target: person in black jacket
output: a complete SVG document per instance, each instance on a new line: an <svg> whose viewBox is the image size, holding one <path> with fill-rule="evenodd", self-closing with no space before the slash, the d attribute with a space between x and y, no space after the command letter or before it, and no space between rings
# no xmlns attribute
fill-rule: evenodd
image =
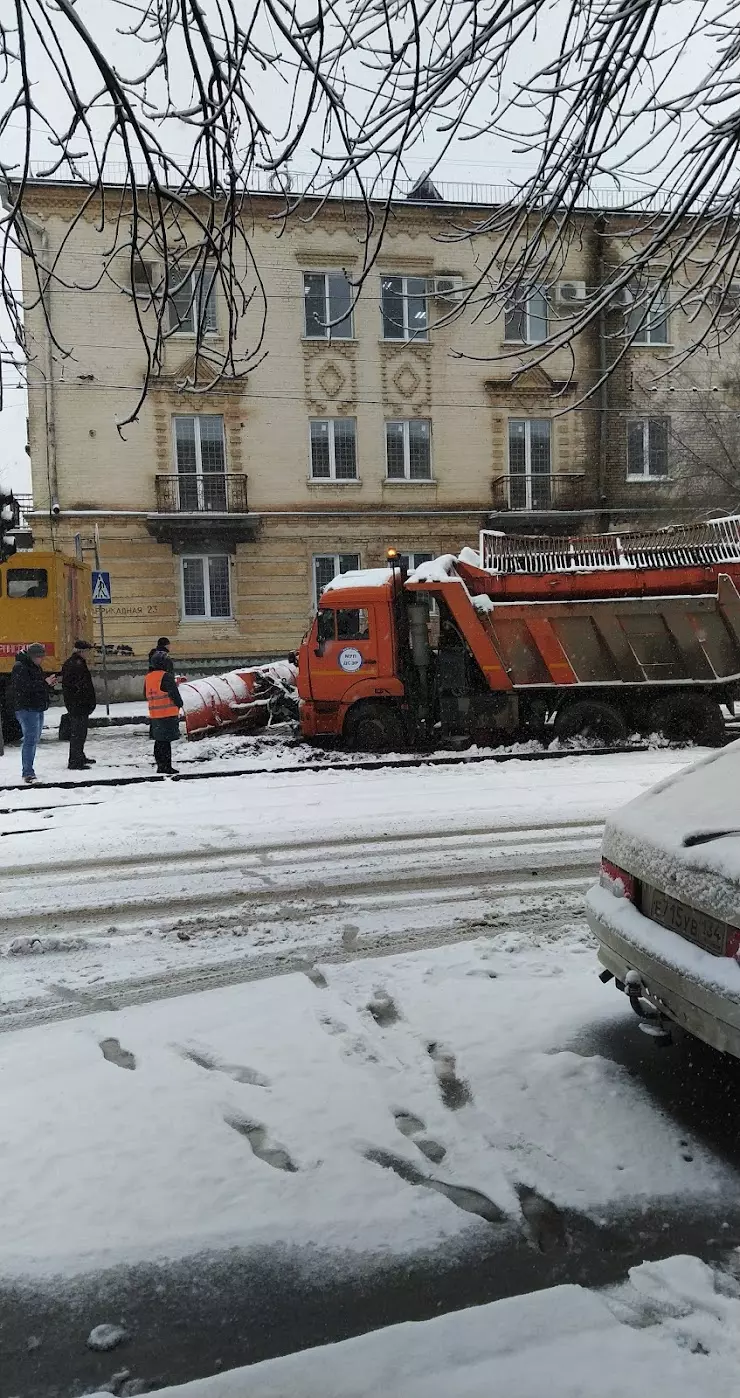
<svg viewBox="0 0 740 1398"><path fill-rule="evenodd" d="M92 678L83 651L92 649L91 644L84 640L77 640L71 656L64 662L61 672L62 691L65 705L69 716L69 750L68 767L73 770L83 770L94 764L94 759L87 757L84 750L88 729L89 718L96 706L96 696Z"/></svg>
<svg viewBox="0 0 740 1398"><path fill-rule="evenodd" d="M54 683L55 675L45 676L40 668L46 647L41 643L33 643L18 655L10 676L9 695L10 707L14 710L23 734L22 751L22 774L24 782L32 784L38 781L34 770L36 750L44 724L44 714L50 702L49 685Z"/></svg>
<svg viewBox="0 0 740 1398"><path fill-rule="evenodd" d="M158 773L168 775L176 774L172 764L171 743L180 738L179 713L183 706L183 701L175 678L173 661L166 651L155 650L151 656L145 683L145 695L148 704L150 723L150 735L154 742L154 756Z"/></svg>

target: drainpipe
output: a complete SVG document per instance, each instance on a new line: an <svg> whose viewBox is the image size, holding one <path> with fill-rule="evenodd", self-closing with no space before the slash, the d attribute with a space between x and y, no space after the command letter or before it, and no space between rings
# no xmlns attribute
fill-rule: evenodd
<svg viewBox="0 0 740 1398"><path fill-rule="evenodd" d="M603 506L607 499L607 457L608 435L609 383L607 376L606 312L603 304L598 317L599 365L599 376L602 380L599 392L599 434L598 479L599 505ZM605 278L604 237L606 223L602 214L595 220L596 246L597 288L602 288Z"/></svg>
<svg viewBox="0 0 740 1398"><path fill-rule="evenodd" d="M39 267L45 278L40 287L40 293L43 311L43 355L42 359L45 395L45 420L46 464L51 516L55 520L60 512L58 487L56 440L56 422L53 367L53 347L51 329L51 308L49 294L50 272L48 265L48 234L44 225L24 213L23 218L28 229L33 231L39 241L40 247ZM7 213L14 213L14 207L10 199L7 182L0 179L0 203Z"/></svg>

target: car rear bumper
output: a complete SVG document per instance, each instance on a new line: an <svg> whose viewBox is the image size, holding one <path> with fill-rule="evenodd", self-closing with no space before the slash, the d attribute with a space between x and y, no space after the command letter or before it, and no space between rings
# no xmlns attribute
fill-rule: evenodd
<svg viewBox="0 0 740 1398"><path fill-rule="evenodd" d="M685 942L683 938L652 923L630 905L597 887L587 895L586 913L589 924L599 943L598 960L624 985L631 972L640 978L642 995L663 1015L714 1048L740 1058L740 970L733 958L715 958ZM718 976L737 977L737 994L711 984L715 968ZM708 961L706 978L700 973L706 957ZM653 951L649 944L655 938L659 950Z"/></svg>

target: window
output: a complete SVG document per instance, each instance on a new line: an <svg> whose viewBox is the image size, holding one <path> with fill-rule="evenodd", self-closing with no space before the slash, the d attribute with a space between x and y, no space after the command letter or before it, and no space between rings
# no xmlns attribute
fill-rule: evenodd
<svg viewBox="0 0 740 1398"><path fill-rule="evenodd" d="M311 465L311 475L312 479L343 480L357 480L356 447L356 423L354 418L316 419L310 421Z"/></svg>
<svg viewBox="0 0 740 1398"><path fill-rule="evenodd" d="M315 555L313 561L313 566L315 603L317 603L320 596L326 586L335 576L359 569L360 565L360 556L356 554L343 553L328 555Z"/></svg>
<svg viewBox="0 0 740 1398"><path fill-rule="evenodd" d="M195 335L198 327L203 335L218 333L216 302L215 268L210 267L205 270L201 267L194 269L183 267L175 267L170 270L169 283L169 327L171 332L183 334Z"/></svg>
<svg viewBox="0 0 740 1398"><path fill-rule="evenodd" d="M229 559L227 555L185 556L181 558L183 606L183 614L186 619L227 618L231 616Z"/></svg>
<svg viewBox="0 0 740 1398"><path fill-rule="evenodd" d="M226 512L226 493L224 424L222 415L199 414L191 416L177 416L173 417L175 458L178 478L177 483L178 509L187 512L209 511Z"/></svg>
<svg viewBox="0 0 740 1398"><path fill-rule="evenodd" d="M551 502L551 422L546 419L510 419L508 433L509 459L509 505L511 509L537 509L548 508Z"/></svg>
<svg viewBox="0 0 740 1398"><path fill-rule="evenodd" d="M428 336L427 295L427 277L409 276L389 276L381 278L381 306L383 339L407 341L413 339L427 340Z"/></svg>
<svg viewBox="0 0 740 1398"><path fill-rule="evenodd" d="M413 552L411 553L400 553L399 558L401 566L405 568L409 574L422 564L431 561L434 556L431 552Z"/></svg>
<svg viewBox="0 0 740 1398"><path fill-rule="evenodd" d="M666 418L631 419L628 423L628 477L638 479L665 478L668 474L668 447L670 420Z"/></svg>
<svg viewBox="0 0 740 1398"><path fill-rule="evenodd" d="M44 598L48 596L48 575L46 569L20 568L12 568L7 571L6 580L7 598Z"/></svg>
<svg viewBox="0 0 740 1398"><path fill-rule="evenodd" d="M536 288L515 298L505 311L505 341L528 343L540 343L548 337L548 303L544 289Z"/></svg>
<svg viewBox="0 0 740 1398"><path fill-rule="evenodd" d="M385 423L386 435L386 457L387 479L405 480L431 480L431 463L430 424L429 420L417 420L389 421Z"/></svg>
<svg viewBox="0 0 740 1398"><path fill-rule="evenodd" d="M337 640L369 640L369 612L364 608L359 609L337 609L336 614Z"/></svg>
<svg viewBox="0 0 740 1398"><path fill-rule="evenodd" d="M133 260L132 287L134 295L137 299L150 300L159 283L159 268L157 263L137 257Z"/></svg>
<svg viewBox="0 0 740 1398"><path fill-rule="evenodd" d="M343 271L331 272L304 272L304 333L306 338L349 339L353 338L352 295L350 284Z"/></svg>
<svg viewBox="0 0 740 1398"><path fill-rule="evenodd" d="M658 287L646 302L644 298L630 310L627 320L627 331L630 336L634 335L633 344L638 345L668 345L668 295L666 287ZM644 296L644 290L632 287L633 294L637 297Z"/></svg>

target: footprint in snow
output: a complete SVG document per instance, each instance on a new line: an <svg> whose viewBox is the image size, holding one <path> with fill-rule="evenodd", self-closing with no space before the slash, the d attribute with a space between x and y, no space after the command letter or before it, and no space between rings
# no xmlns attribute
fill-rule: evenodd
<svg viewBox="0 0 740 1398"><path fill-rule="evenodd" d="M121 1046L118 1038L107 1038L99 1042L99 1046L106 1061L112 1063L120 1068L132 1071L136 1069L136 1059L134 1054Z"/></svg>
<svg viewBox="0 0 740 1398"><path fill-rule="evenodd" d="M272 1167L286 1172L295 1173L298 1169L283 1146L270 1141L266 1128L261 1124L237 1117L224 1117L225 1123L247 1140L255 1156Z"/></svg>
<svg viewBox="0 0 740 1398"><path fill-rule="evenodd" d="M432 1060L443 1103L450 1110L455 1111L472 1102L473 1098L468 1084L457 1076L455 1056L441 1047L437 1042L432 1042L427 1045L427 1052Z"/></svg>
<svg viewBox="0 0 740 1398"><path fill-rule="evenodd" d="M229 1077L234 1081L244 1084L264 1088L270 1087L270 1081L255 1070L245 1066L236 1064L223 1063L208 1053L195 1048L182 1048L177 1050L182 1057L194 1063L204 1070L220 1073Z"/></svg>
<svg viewBox="0 0 740 1398"><path fill-rule="evenodd" d="M383 1028L388 1027L398 1022L401 1017L395 1003L386 990L380 988L375 991L373 996L366 1007L378 1026Z"/></svg>
<svg viewBox="0 0 740 1398"><path fill-rule="evenodd" d="M421 1134L426 1130L426 1123L413 1114L399 1109L394 1114L396 1125L400 1133L412 1141L419 1151L431 1162L437 1164L441 1163L447 1153L446 1148L440 1143Z"/></svg>
<svg viewBox="0 0 740 1398"><path fill-rule="evenodd" d="M547 1253L563 1248L567 1249L570 1244L562 1213L554 1203L528 1186L521 1185L516 1189L520 1205L530 1239L540 1252Z"/></svg>
<svg viewBox="0 0 740 1398"><path fill-rule="evenodd" d="M501 1223L505 1218L503 1211L481 1192L473 1188L455 1185L425 1174L405 1158L384 1149L372 1148L365 1152L365 1158L385 1169L390 1170L407 1184L439 1193L461 1210L479 1217L490 1223Z"/></svg>

